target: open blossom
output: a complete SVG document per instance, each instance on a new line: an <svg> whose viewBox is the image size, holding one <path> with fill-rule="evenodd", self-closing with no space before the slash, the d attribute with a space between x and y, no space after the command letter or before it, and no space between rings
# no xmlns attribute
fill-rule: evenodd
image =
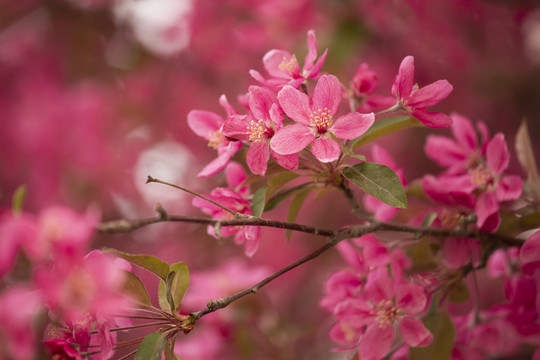
<svg viewBox="0 0 540 360"><path fill-rule="evenodd" d="M448 96L453 89L452 85L446 80L439 80L421 88L416 84L414 84L414 57L408 56L403 59L400 65L398 73L394 81L392 92L398 98L398 102L401 108L412 116L416 118L428 127L438 128L450 126L452 123L452 119L443 113L434 113L426 110L426 107L435 105Z"/></svg>
<svg viewBox="0 0 540 360"><path fill-rule="evenodd" d="M451 129L454 137L454 139L438 135L428 135L424 149L427 156L436 162L441 166L446 167L445 173L453 175L457 175L466 172L469 167L477 163L484 156L489 134L486 125L482 122L477 123L477 128L481 136L480 140L470 120L461 114L453 113L449 115L453 122Z"/></svg>
<svg viewBox="0 0 540 360"><path fill-rule="evenodd" d="M312 143L311 151L320 162L328 162L337 160L341 152L340 143L333 139L331 135L341 139L352 140L362 135L370 128L374 121L374 114L349 113L334 120L342 99L342 90L340 82L334 75L322 75L317 83L311 99L304 93L290 86L286 86L278 93L278 99L285 113L293 120L297 122L297 124L287 126L274 135L271 141L271 147L277 154L288 155L297 153Z"/></svg>
<svg viewBox="0 0 540 360"><path fill-rule="evenodd" d="M241 165L235 162L230 162L226 169L227 184L232 188L217 187L206 197L227 208L243 214L251 215L250 202L245 198L249 195L247 187L243 187L236 190L232 190L239 187L247 177ZM222 227L218 235L213 226L208 226L208 234L217 238L221 236L226 237L234 235L234 241L238 244L245 244L245 254L250 257L254 255L259 246L260 238L260 228L253 226ZM230 220L234 218L232 214L225 210L201 198L194 198L193 205L199 208L208 215L212 216L213 219Z"/></svg>
<svg viewBox="0 0 540 360"><path fill-rule="evenodd" d="M249 90L249 105L250 113L247 115L235 115L231 116L225 120L222 131L225 136L232 138L250 142L249 149L246 156L246 161L251 171L255 174L265 175L269 158L271 153L276 162L283 167L290 170L296 169L298 165L298 154L285 155L281 155L270 149L269 144L270 139L274 136L275 132L280 130L283 126L283 115L280 108L272 99L269 93L260 87L252 86Z"/></svg>
<svg viewBox="0 0 540 360"><path fill-rule="evenodd" d="M218 152L218 157L213 160L200 171L197 177L208 177L213 175L224 169L227 164L233 155L241 148L242 144L240 141L232 141L222 134L222 128L224 119L219 115L212 112L201 110L193 110L188 113L187 118L189 127L199 136L208 141L208 146L214 149ZM228 116L236 115L236 112L228 102L223 94L220 98L220 103L226 111Z"/></svg>
<svg viewBox="0 0 540 360"><path fill-rule="evenodd" d="M327 49L317 60L317 44L314 30L308 30L308 53L305 58L304 65L301 70L296 56L286 51L273 49L265 54L263 58L263 63L266 70L271 77L270 79L266 79L258 72L254 70L250 70L251 76L265 86L272 88L280 87L287 84L295 88L299 88L304 81L318 76L323 65L327 54Z"/></svg>

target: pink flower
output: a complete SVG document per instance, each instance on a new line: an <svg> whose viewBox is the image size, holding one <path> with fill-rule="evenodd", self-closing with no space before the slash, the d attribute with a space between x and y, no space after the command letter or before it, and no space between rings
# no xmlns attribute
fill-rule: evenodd
<svg viewBox="0 0 540 360"><path fill-rule="evenodd" d="M249 90L249 105L250 113L247 115L235 115L231 116L225 120L222 131L225 136L232 138L250 142L250 146L246 156L247 163L251 171L255 174L265 175L269 158L271 153L278 164L287 169L292 170L298 167L298 154L284 155L280 155L269 148L269 141L274 136L275 132L280 130L283 126L283 116L281 110L277 104L273 102L271 97L267 91L260 87L252 86Z"/></svg>
<svg viewBox="0 0 540 360"><path fill-rule="evenodd" d="M317 60L317 44L314 30L308 30L308 52L304 62L304 66L301 71L296 56L284 50L271 50L264 55L263 62L265 68L271 78L267 80L258 72L254 70L250 70L250 75L256 80L268 87L273 88L280 87L287 84L297 89L305 80L317 77L324 63L327 53L327 49Z"/></svg>
<svg viewBox="0 0 540 360"><path fill-rule="evenodd" d="M395 98L391 97L374 94L374 93L378 86L378 81L377 74L373 71L369 69L368 64L364 62L360 64L351 82L351 86L352 94L349 94L357 101L357 111L370 112L377 108L387 108L393 106L395 103Z"/></svg>
<svg viewBox="0 0 540 360"><path fill-rule="evenodd" d="M213 190L206 197L230 209L243 214L251 215L250 202L245 198L249 196L246 186L237 190L218 187ZM250 257L254 255L259 247L260 237L260 228L253 226L231 226L229 227L222 227L220 230L222 237L234 236L234 240L236 244L245 244L245 254ZM219 207L201 198L194 198L193 205L199 208L214 219L229 220L234 218L230 213ZM246 179L246 175L241 165L235 162L231 162L226 168L227 182L231 188L237 188ZM214 226L209 226L207 231L209 235L219 238L221 234L216 234Z"/></svg>
<svg viewBox="0 0 540 360"><path fill-rule="evenodd" d="M380 267L370 272L365 287L364 299L351 300L343 303L335 309L335 314L340 321L337 325L341 328L346 337L348 332L358 334L360 333L359 329L366 328L358 344L358 355L363 360L375 360L382 359L389 350L394 340L396 328L396 323L406 344L413 347L426 346L432 342L433 336L416 316L425 310L427 302L423 287L408 283L395 283L390 277L386 268ZM345 337L344 342L354 343L354 339ZM340 331L334 330L338 335Z"/></svg>
<svg viewBox="0 0 540 360"><path fill-rule="evenodd" d="M290 86L286 86L278 93L278 99L285 113L298 124L287 126L274 135L271 141L271 147L277 154L288 155L297 153L313 142L311 151L320 162L330 162L338 159L341 151L339 142L332 139L331 134L341 139L352 140L364 134L374 122L374 114L350 113L333 120L342 99L342 90L340 82L334 75L322 75L317 83L311 99L305 94Z"/></svg>
<svg viewBox="0 0 540 360"><path fill-rule="evenodd" d="M392 92L398 98L398 102L402 109L420 121L426 126L436 128L446 127L452 125L452 119L443 113L434 113L426 110L426 107L435 105L448 96L453 89L452 85L446 80L439 80L420 89L414 82L414 57L408 56L403 59L400 65L398 73L394 81Z"/></svg>
<svg viewBox="0 0 540 360"><path fill-rule="evenodd" d="M209 177L221 171L227 164L231 158L241 147L242 143L238 141L231 141L223 135L222 130L224 119L220 116L212 112L201 110L193 110L188 113L187 118L189 127L199 136L208 141L208 146L218 151L218 157L205 166L196 177ZM237 114L228 102L224 94L220 98L220 103L227 112L228 116Z"/></svg>
<svg viewBox="0 0 540 360"><path fill-rule="evenodd" d="M454 136L455 140L444 136L434 135L429 135L426 141L425 148L425 154L440 165L448 168L445 173L453 175L457 175L466 172L468 168L478 162L484 154L489 135L486 125L481 122L476 125L481 136L479 140L477 133L468 118L453 112L450 116L453 121L451 129Z"/></svg>

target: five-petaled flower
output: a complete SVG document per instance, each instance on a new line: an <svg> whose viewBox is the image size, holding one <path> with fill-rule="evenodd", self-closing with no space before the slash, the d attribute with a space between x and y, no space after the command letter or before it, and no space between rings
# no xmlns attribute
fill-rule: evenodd
<svg viewBox="0 0 540 360"><path fill-rule="evenodd" d="M452 85L446 80L439 80L421 88L416 84L414 84L414 57L408 56L403 59L400 65L398 73L394 81L392 89L392 94L397 97L399 107L403 110L419 120L426 126L436 128L447 127L452 125L452 119L445 114L441 113L434 113L426 110L426 107L432 106L438 103L449 95L453 89Z"/></svg>
<svg viewBox="0 0 540 360"><path fill-rule="evenodd" d="M333 139L331 135L341 139L352 140L362 135L370 128L374 121L374 114L349 113L334 120L342 99L342 88L338 79L332 75L322 75L317 83L311 99L304 93L291 86L285 86L278 94L278 100L287 116L298 123L287 126L275 134L271 141L271 147L277 154L288 155L297 153L312 143L311 151L320 162L331 162L338 159L340 152L340 143Z"/></svg>

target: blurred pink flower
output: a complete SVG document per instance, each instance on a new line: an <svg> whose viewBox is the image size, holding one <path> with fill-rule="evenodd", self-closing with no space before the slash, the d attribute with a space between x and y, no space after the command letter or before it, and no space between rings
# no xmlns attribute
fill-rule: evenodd
<svg viewBox="0 0 540 360"><path fill-rule="evenodd" d="M258 71L250 70L250 75L256 80L267 87L274 88L278 88L285 85L289 85L295 88L299 88L304 81L311 78L317 78L326 58L327 50L317 59L317 44L314 30L308 30L308 53L306 56L302 70L301 71L296 56L286 51L273 49L266 53L263 58L263 63L266 70L271 77L270 79L265 79Z"/></svg>
<svg viewBox="0 0 540 360"><path fill-rule="evenodd" d="M453 88L451 84L446 80L439 80L420 89L414 82L414 57L410 56L406 56L400 64L399 71L394 81L392 92L398 99L398 103L402 109L429 127L439 128L450 126L452 122L451 118L442 113L434 113L426 110L426 107L435 105L445 98L452 92Z"/></svg>
<svg viewBox="0 0 540 360"><path fill-rule="evenodd" d="M224 169L231 158L242 146L241 141L230 141L222 132L222 127L225 120L220 116L212 112L201 110L193 110L188 113L187 118L188 124L192 131L202 138L208 140L208 146L218 151L218 157L213 160L200 171L197 177L208 177L213 175ZM224 94L219 99L221 105L226 111L228 116L236 115L236 112L228 102Z"/></svg>
<svg viewBox="0 0 540 360"><path fill-rule="evenodd" d="M331 138L332 134L341 139L352 140L362 135L370 128L374 121L374 114L349 113L334 120L342 99L342 88L338 79L332 75L322 75L317 83L311 99L304 93L290 86L286 86L278 93L278 99L285 113L298 124L286 126L274 135L271 141L271 147L277 154L288 155L297 153L313 142L311 151L320 162L327 162L336 161L341 152L340 143Z"/></svg>

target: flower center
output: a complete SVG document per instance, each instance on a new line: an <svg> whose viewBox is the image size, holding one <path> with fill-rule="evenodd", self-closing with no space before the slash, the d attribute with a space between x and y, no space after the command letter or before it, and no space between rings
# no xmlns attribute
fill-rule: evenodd
<svg viewBox="0 0 540 360"><path fill-rule="evenodd" d="M270 137L269 130L265 125L263 120L261 119L256 122L253 119L251 122L247 127L247 131L246 133L249 137L249 141L256 142L260 142L264 141L268 138Z"/></svg>
<svg viewBox="0 0 540 360"><path fill-rule="evenodd" d="M319 109L315 111L310 114L310 120L311 124L315 126L319 134L323 134L327 132L327 130L331 123L334 118L329 114L329 110L325 107L324 109Z"/></svg>
<svg viewBox="0 0 540 360"><path fill-rule="evenodd" d="M219 129L214 132L210 134L210 140L209 138L208 146L216 150L223 144L225 140L225 137L221 132Z"/></svg>
<svg viewBox="0 0 540 360"><path fill-rule="evenodd" d="M297 65L298 63L295 55L291 55L293 56L289 59L286 59L288 58L284 56L281 63L278 65L279 70L286 72L285 71L293 72L293 71Z"/></svg>
<svg viewBox="0 0 540 360"><path fill-rule="evenodd" d="M401 311L394 306L392 301L388 300L381 300L372 312L372 314L376 314L376 322L378 322L380 328L384 329L388 326L392 325L397 318L401 315Z"/></svg>
<svg viewBox="0 0 540 360"><path fill-rule="evenodd" d="M471 177L471 182L475 185L479 187L489 186L492 185L493 181L493 176L490 170L485 167L486 166L480 165L475 168L471 170L469 170L469 173Z"/></svg>
<svg viewBox="0 0 540 360"><path fill-rule="evenodd" d="M438 217L440 221L442 226L448 228L453 228L459 226L460 214L454 210L444 208L439 214Z"/></svg>

